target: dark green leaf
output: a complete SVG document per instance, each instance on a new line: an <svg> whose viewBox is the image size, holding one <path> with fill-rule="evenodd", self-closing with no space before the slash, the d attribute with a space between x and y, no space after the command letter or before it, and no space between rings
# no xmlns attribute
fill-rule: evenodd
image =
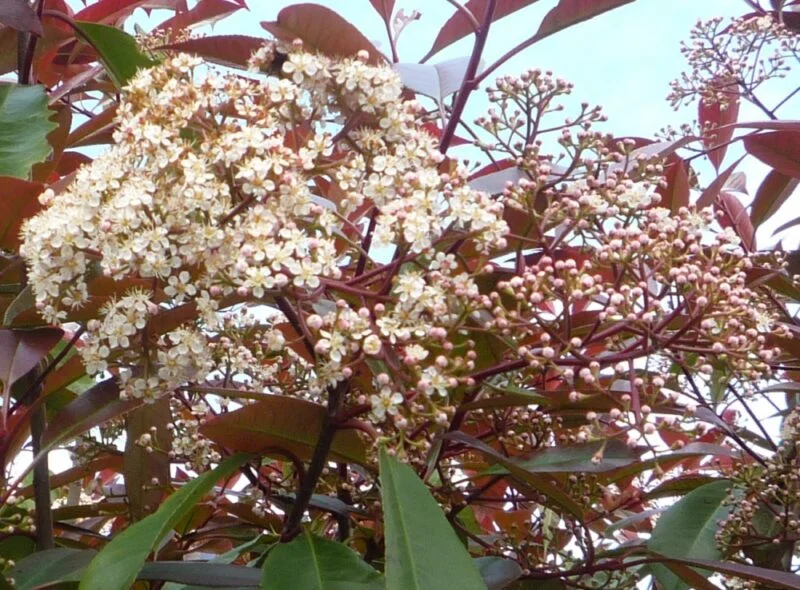
<svg viewBox="0 0 800 590"><path fill-rule="evenodd" d="M726 517L730 508L723 505L731 485L728 480L721 480L695 489L667 510L659 519L647 544L648 550L669 557L718 560L721 555L716 543L715 537L718 527L718 522ZM654 565L653 574L665 590L688 590L689 586L665 566Z"/></svg>
<svg viewBox="0 0 800 590"><path fill-rule="evenodd" d="M430 590L454 587L460 590L485 590L485 585L475 565L448 522L439 506L426 487L409 466L388 455L385 449L381 449L380 458L381 495L383 504L386 548L386 590Z"/></svg>
<svg viewBox="0 0 800 590"><path fill-rule="evenodd" d="M265 590L292 588L312 590L378 590L385 588L382 576L345 545L317 537L306 531L288 544L279 544L272 549L264 562L261 580L261 588Z"/></svg>
<svg viewBox="0 0 800 590"><path fill-rule="evenodd" d="M186 484L163 502L157 511L121 532L92 560L81 579L80 590L89 590L126 589L132 585L143 566L147 557L169 533L173 528L213 487L219 480L227 477L243 463L246 456L236 455L225 460L216 468L200 476Z"/></svg>
<svg viewBox="0 0 800 590"><path fill-rule="evenodd" d="M41 162L51 153L51 147L47 140L47 135L58 125L48 119L56 113L48 108L47 93L42 85L23 85L0 83L0 175L10 176L27 179L34 164Z"/></svg>
<svg viewBox="0 0 800 590"><path fill-rule="evenodd" d="M768 584L770 588L776 588L790 590L795 590L800 587L800 576L791 573L735 563L724 562L713 560L689 558L677 558L663 557L663 561L682 564L713 571L747 580Z"/></svg>
<svg viewBox="0 0 800 590"><path fill-rule="evenodd" d="M84 550L60 548L35 552L17 563L9 574L16 582L15 586L16 590L32 590L49 586L57 582L78 581L83 570L96 554L94 550Z"/></svg>
<svg viewBox="0 0 800 590"><path fill-rule="evenodd" d="M545 497L554 505L564 509L572 515L580 518L582 514L581 507L561 488L559 483L551 477L549 473L533 473L518 465L516 461L504 456L486 444L481 441L461 432L455 432L447 435L447 439L462 443L478 451L491 461L505 468L511 476L521 484L532 488Z"/></svg>
<svg viewBox="0 0 800 590"><path fill-rule="evenodd" d="M139 51L135 38L116 27L89 22L75 21L76 27L84 37L88 40L98 53L114 83L119 87L124 86L135 74L139 68L148 68L154 66L155 62Z"/></svg>

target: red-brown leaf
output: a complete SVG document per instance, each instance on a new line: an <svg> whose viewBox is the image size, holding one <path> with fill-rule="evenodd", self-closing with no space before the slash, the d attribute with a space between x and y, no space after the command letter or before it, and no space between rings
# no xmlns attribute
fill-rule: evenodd
<svg viewBox="0 0 800 590"><path fill-rule="evenodd" d="M62 338L63 330L56 328L40 328L33 330L24 330L4 329L0 330L0 381L3 385L3 389L7 394L13 384L37 365Z"/></svg>
<svg viewBox="0 0 800 590"><path fill-rule="evenodd" d="M688 205L690 193L688 166L687 162L673 153L666 161L664 173L666 183L666 187L659 186L657 191L661 198L660 206L670 209L673 213L677 213L680 208Z"/></svg>
<svg viewBox="0 0 800 590"><path fill-rule="evenodd" d="M239 67L246 67L251 54L257 50L264 44L264 40L256 37L240 35L222 35L196 38L185 41L162 46L156 49L168 49L188 53L192 53L204 58L209 61L226 66Z"/></svg>
<svg viewBox="0 0 800 590"><path fill-rule="evenodd" d="M603 13L634 1L635 0L560 0L557 6L549 11L541 23L535 35L536 41L540 40L557 32L595 17Z"/></svg>
<svg viewBox="0 0 800 590"><path fill-rule="evenodd" d="M155 8L174 9L175 0L101 0L100 1L90 4L75 14L74 19L75 20L105 24L115 24L131 15L137 8L141 7L151 9Z"/></svg>
<svg viewBox="0 0 800 590"><path fill-rule="evenodd" d="M720 224L724 227L732 227L741 239L744 247L748 250L753 250L755 247L755 231L752 223L743 204L733 193L726 191L722 191L715 203L715 209L724 213L719 219Z"/></svg>
<svg viewBox="0 0 800 590"><path fill-rule="evenodd" d="M712 205L717 196L723 188L735 169L744 157L744 156L737 160L717 177L702 193L696 202L696 206L699 208L707 207Z"/></svg>
<svg viewBox="0 0 800 590"><path fill-rule="evenodd" d="M422 61L426 61L432 56L451 44L473 33L474 29L465 15L460 11L456 11L444 24L440 30L432 46ZM492 17L492 21L498 20L536 2L538 0L498 0ZM478 22L482 23L486 13L487 0L470 0L462 4L465 9L469 10Z"/></svg>
<svg viewBox="0 0 800 590"><path fill-rule="evenodd" d="M799 179L788 176L776 170L772 170L767 175L758 189L752 204L750 218L756 228L776 213L794 191L800 183Z"/></svg>
<svg viewBox="0 0 800 590"><path fill-rule="evenodd" d="M187 11L176 15L160 24L156 29L163 30L171 29L175 31L190 29L207 24L212 24L243 8L242 3L229 0L200 0L193 8Z"/></svg>
<svg viewBox="0 0 800 590"><path fill-rule="evenodd" d="M707 151L707 156L718 171L727 150L727 145L733 135L734 127L729 126L737 121L740 101L738 85L734 82L724 85L719 91L725 94L727 99L727 107L723 110L719 102L709 103L703 100L699 101L698 113L699 121L704 130L704 144ZM718 85L722 85L722 81Z"/></svg>
<svg viewBox="0 0 800 590"><path fill-rule="evenodd" d="M0 23L4 24L15 30L25 32L30 32L38 36L43 35L42 25L36 13L27 0L3 0L0 4Z"/></svg>
<svg viewBox="0 0 800 590"><path fill-rule="evenodd" d="M389 23L391 19L394 10L395 0L369 0L375 10L380 15L384 22Z"/></svg>
<svg viewBox="0 0 800 590"><path fill-rule="evenodd" d="M20 243L19 234L23 222L40 211L42 207L37 198L44 189L44 185L37 182L32 182L13 177L0 176L0 247L9 250L16 250Z"/></svg>
<svg viewBox="0 0 800 590"><path fill-rule="evenodd" d="M277 395L265 395L263 400L210 419L199 429L203 435L233 451L263 453L288 454L301 460L310 459L324 423L326 410L323 406L297 398ZM339 430L331 446L331 455L335 460L363 464L365 460L365 444L354 430Z"/></svg>
<svg viewBox="0 0 800 590"><path fill-rule="evenodd" d="M785 175L800 179L800 131L774 131L747 136L743 139L746 151L766 164Z"/></svg>
<svg viewBox="0 0 800 590"><path fill-rule="evenodd" d="M375 64L381 63L383 59L380 53L374 46L359 30L333 10L316 4L296 4L283 9L279 13L276 21L262 21L260 25L278 39L290 42L298 38L302 40L306 49L320 52L328 56L352 57L362 50L369 52L369 62Z"/></svg>

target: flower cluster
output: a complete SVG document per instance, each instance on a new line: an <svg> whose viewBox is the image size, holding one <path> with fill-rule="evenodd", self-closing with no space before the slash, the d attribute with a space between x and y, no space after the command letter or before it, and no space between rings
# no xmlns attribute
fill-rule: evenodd
<svg viewBox="0 0 800 590"><path fill-rule="evenodd" d="M683 43L681 49L691 68L690 73L683 73L680 78L672 82L668 99L674 108L698 98L708 104L718 104L723 108L737 100L740 93L751 100L756 90L769 80L784 77L789 69L789 64L795 61L800 53L800 43L796 34L768 13L763 15L740 17L726 24L721 17L699 22L692 30L690 44Z"/></svg>
<svg viewBox="0 0 800 590"><path fill-rule="evenodd" d="M396 247L407 253L422 254L448 233L468 237L480 252L503 243L506 228L499 203L468 187L459 168L438 171L442 160L434 139L418 125L420 111L416 102L402 102L400 80L387 68L368 65L360 58L337 61L295 50L282 60L281 75L252 79L212 73L197 81L198 59L183 54L138 74L126 89L119 113L114 147L79 172L68 190L57 196L48 190L41 198L47 209L24 225L22 252L27 261L38 308L47 320L56 324L69 320L72 312L94 300L98 284L109 277L118 291L88 325L83 355L91 375L110 370L118 375L125 394L151 400L184 382L201 380L214 369L210 353L211 333L219 327L218 311L239 301L268 302L277 297L306 297L341 279L348 262L376 254L364 249L363 216L370 210L374 222L372 248ZM317 372L318 382L340 379L342 358L356 343L373 356L380 351L382 338L394 338L393 328L368 327L362 314L338 319L337 329L321 335L315 349L326 359ZM276 57L270 45L254 56L253 65L267 68Z"/></svg>

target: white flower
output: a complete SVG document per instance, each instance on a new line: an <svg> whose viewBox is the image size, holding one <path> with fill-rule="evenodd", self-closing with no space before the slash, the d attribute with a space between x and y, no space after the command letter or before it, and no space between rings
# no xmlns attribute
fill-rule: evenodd
<svg viewBox="0 0 800 590"><path fill-rule="evenodd" d="M365 338L362 344L362 348L365 353L372 356L377 356L380 352L382 347L382 343L379 337L375 334L371 334Z"/></svg>
<svg viewBox="0 0 800 590"><path fill-rule="evenodd" d="M370 401L372 406L371 415L375 421L384 421L386 414L395 415L398 411L398 405L404 401L403 395L397 392L393 392L389 386L383 386L378 395L370 395Z"/></svg>

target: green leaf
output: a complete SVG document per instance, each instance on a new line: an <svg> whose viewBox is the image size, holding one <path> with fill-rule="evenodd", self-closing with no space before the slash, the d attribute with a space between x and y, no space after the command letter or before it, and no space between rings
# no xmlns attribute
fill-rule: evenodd
<svg viewBox="0 0 800 590"><path fill-rule="evenodd" d="M199 430L204 436L234 451L273 454L287 453L301 460L310 460L324 423L326 410L323 406L297 398L274 395L265 395L262 400L208 420ZM366 463L366 445L355 430L338 430L331 447L331 457L339 461L362 464Z"/></svg>
<svg viewBox="0 0 800 590"><path fill-rule="evenodd" d="M557 481L547 472L537 473L530 472L522 467L515 461L499 453L494 449L481 441L462 432L454 432L447 435L447 439L457 441L475 449L492 462L501 466L516 480L515 487L520 487L520 484L534 490L536 495L544 495L553 505L565 510L578 518L582 517L582 508L559 485Z"/></svg>
<svg viewBox="0 0 800 590"><path fill-rule="evenodd" d="M48 119L56 113L48 108L47 93L42 85L22 85L2 83L0 87L0 175L10 176L27 179L34 164L41 162L51 153L51 147L47 140L47 135L58 125Z"/></svg>
<svg viewBox="0 0 800 590"><path fill-rule="evenodd" d="M386 590L435 590L454 587L460 590L486 590L485 585L476 566L447 521L440 507L411 468L392 457L382 448L380 454L380 478L384 517L386 552Z"/></svg>
<svg viewBox="0 0 800 590"><path fill-rule="evenodd" d="M15 580L15 590L32 590L60 582L79 581L80 573L95 555L96 551L62 548L56 548L37 552L30 555L16 564L8 576Z"/></svg>
<svg viewBox="0 0 800 590"><path fill-rule="evenodd" d="M227 477L241 465L246 457L240 454L231 457L220 463L218 467L200 476L186 484L162 503L157 512L132 525L118 535L92 560L81 580L79 590L88 590L127 589L132 585L143 566L147 557L169 533L173 528L219 480Z"/></svg>
<svg viewBox="0 0 800 590"><path fill-rule="evenodd" d="M795 590L800 587L800 576L791 573L747 565L703 559L687 558L672 558L666 557L662 560L666 563L676 563L705 569L747 580L760 582L770 588L777 588L791 590Z"/></svg>
<svg viewBox="0 0 800 590"><path fill-rule="evenodd" d="M137 69L151 67L157 63L139 51L135 38L118 28L84 21L75 21L76 28L82 35L94 48L103 62L110 77L118 87L124 86L136 73Z"/></svg>
<svg viewBox="0 0 800 590"><path fill-rule="evenodd" d="M317 537L306 531L289 543L276 545L269 553L264 563L260 587L265 590L280 590L286 588L301 588L305 590L379 590L385 588L382 576L345 545Z"/></svg>
<svg viewBox="0 0 800 590"><path fill-rule="evenodd" d="M731 486L730 480L721 480L695 489L668 509L657 522L647 546L650 551L667 557L718 560L721 556L715 540L718 522L726 517L729 511L729 507L722 505ZM653 564L653 574L665 590L687 590L690 586L680 579L665 566Z"/></svg>

